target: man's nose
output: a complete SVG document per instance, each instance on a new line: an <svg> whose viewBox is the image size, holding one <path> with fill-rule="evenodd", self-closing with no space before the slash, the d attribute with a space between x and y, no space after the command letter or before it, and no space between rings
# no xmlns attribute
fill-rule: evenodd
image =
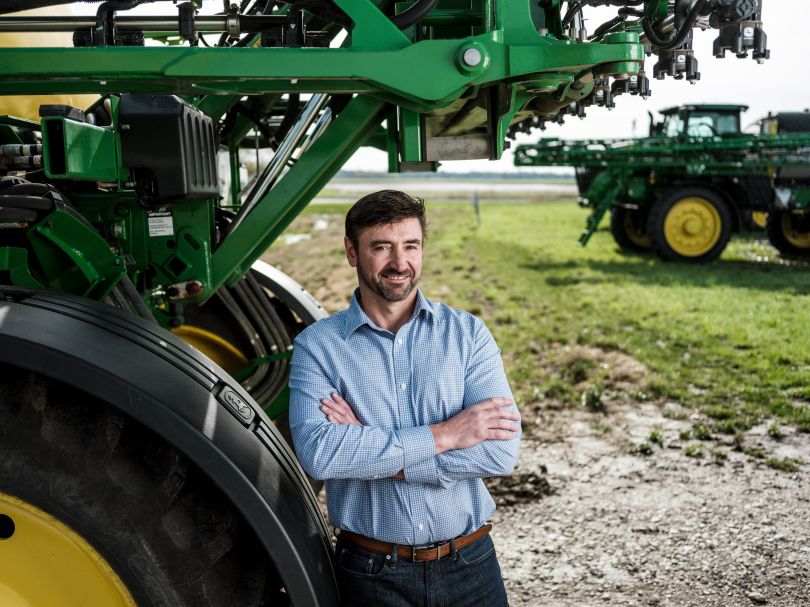
<svg viewBox="0 0 810 607"><path fill-rule="evenodd" d="M407 269L407 257L405 251L399 248L393 248L391 255L391 261L390 265L399 271Z"/></svg>

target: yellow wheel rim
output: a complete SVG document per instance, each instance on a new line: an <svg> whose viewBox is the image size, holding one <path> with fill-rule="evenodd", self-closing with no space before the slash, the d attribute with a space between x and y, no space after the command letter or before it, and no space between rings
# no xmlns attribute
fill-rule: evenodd
<svg viewBox="0 0 810 607"><path fill-rule="evenodd" d="M792 245L797 248L804 249L810 249L810 232L804 232L794 229L792 222L792 218L790 213L787 212L782 214L782 231L786 240Z"/></svg>
<svg viewBox="0 0 810 607"><path fill-rule="evenodd" d="M644 248L651 248L651 243L648 237L643 232L638 230L635 223L635 217L633 212L629 211L624 213L623 225L624 224L625 233L630 240L632 242L639 247Z"/></svg>
<svg viewBox="0 0 810 607"><path fill-rule="evenodd" d="M762 229L766 228L767 218L767 213L763 211L752 211L751 215L751 219L755 225Z"/></svg>
<svg viewBox="0 0 810 607"><path fill-rule="evenodd" d="M709 201L698 197L688 197L677 202L668 212L664 222L664 231L667 242L674 252L684 257L698 257L711 251L720 239L722 228L722 222L718 211Z"/></svg>
<svg viewBox="0 0 810 607"><path fill-rule="evenodd" d="M247 366L250 361L243 353L227 340L212 332L193 325L183 325L179 327L172 329L172 333L207 356L228 373L233 374Z"/></svg>
<svg viewBox="0 0 810 607"><path fill-rule="evenodd" d="M30 607L45 606L76 607L94 605L109 607L136 607L136 603L120 579L105 559L77 533L44 511L15 497L0 492L0 604L4 607Z"/></svg>

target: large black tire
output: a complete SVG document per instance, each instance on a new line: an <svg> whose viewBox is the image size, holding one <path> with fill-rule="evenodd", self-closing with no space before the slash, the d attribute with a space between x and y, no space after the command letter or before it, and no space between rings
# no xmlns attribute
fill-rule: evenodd
<svg viewBox="0 0 810 607"><path fill-rule="evenodd" d="M671 191L654 202L650 211L647 223L647 234L655 251L662 259L667 260L697 263L710 261L719 257L729 241L732 228L732 218L726 202L716 193L706 188L696 187L683 187Z"/></svg>
<svg viewBox="0 0 810 607"><path fill-rule="evenodd" d="M631 209L620 207L612 207L610 229L615 241L621 249L632 251L646 251L651 249L652 245L646 234L646 212L640 209Z"/></svg>
<svg viewBox="0 0 810 607"><path fill-rule="evenodd" d="M768 215L765 231L770 243L784 255L799 257L810 257L810 212L798 213L782 210L771 210Z"/></svg>
<svg viewBox="0 0 810 607"><path fill-rule="evenodd" d="M108 562L138 606L247 606L268 604L280 590L264 550L250 528L227 500L197 468L174 447L112 407L70 387L28 372L0 365L0 495L14 496L44 511L75 532ZM41 571L42 583L47 583L48 571Z"/></svg>

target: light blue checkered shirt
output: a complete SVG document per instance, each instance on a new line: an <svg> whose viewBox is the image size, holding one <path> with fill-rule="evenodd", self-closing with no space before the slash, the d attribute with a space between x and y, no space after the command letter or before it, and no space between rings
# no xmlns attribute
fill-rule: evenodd
<svg viewBox="0 0 810 607"><path fill-rule="evenodd" d="M332 525L383 541L406 545L423 545L470 533L484 524L496 507L481 478L510 474L516 463L520 434L509 441L486 441L475 446L435 455L435 443L428 425L446 420L465 408L493 396L512 397L497 344L483 322L468 313L426 300L420 291L412 318L394 334L375 325L361 309L356 292L348 309L315 323L300 334L295 342L290 381L290 424L298 457L310 476L325 480L329 515ZM320 400L335 390L351 405L363 426L331 424L320 410ZM390 477L404 469L405 481Z"/></svg>

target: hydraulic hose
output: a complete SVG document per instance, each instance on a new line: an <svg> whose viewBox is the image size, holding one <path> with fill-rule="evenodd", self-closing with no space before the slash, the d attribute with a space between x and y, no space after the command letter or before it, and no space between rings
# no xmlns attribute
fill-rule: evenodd
<svg viewBox="0 0 810 607"><path fill-rule="evenodd" d="M641 19L641 23L645 34L649 42L658 49L668 51L673 50L681 46L685 41L698 17L708 8L711 6L711 0L698 0L688 13L682 26L678 32L672 37L668 39L661 39L654 30L650 20L646 16Z"/></svg>
<svg viewBox="0 0 810 607"><path fill-rule="evenodd" d="M420 21L438 5L438 0L420 0L404 12L390 17L391 22L399 29L404 29L411 26Z"/></svg>

